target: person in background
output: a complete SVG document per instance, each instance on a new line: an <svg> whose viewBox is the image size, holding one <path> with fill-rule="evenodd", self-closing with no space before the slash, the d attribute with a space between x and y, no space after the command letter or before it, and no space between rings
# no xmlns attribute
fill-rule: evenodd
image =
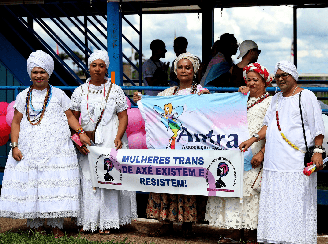
<svg viewBox="0 0 328 244"><path fill-rule="evenodd" d="M242 60L238 63L233 65L230 70L231 75L230 80L230 86L232 87L236 87L245 86L246 84L243 75L243 71L244 67L245 67L251 63L253 63L257 62L259 55L262 51L258 49L258 46L254 41L250 40L245 40L240 44L239 49L240 53L237 59L242 58Z"/></svg>
<svg viewBox="0 0 328 244"><path fill-rule="evenodd" d="M175 39L173 45L174 51L176 55L177 58L180 54L188 52L187 51L188 42L187 39L184 37L180 36ZM171 82L175 82L172 84L178 84L179 82L176 75L174 71L174 65L176 58L172 63L171 69L170 72L170 78Z"/></svg>
<svg viewBox="0 0 328 244"><path fill-rule="evenodd" d="M162 40L156 39L151 42L150 47L150 48L152 52L152 56L143 64L142 69L143 77L145 86L168 86L168 71L169 63L164 63L159 59L164 58L167 51L165 45L165 44ZM155 95L157 95L159 91L155 91L145 90L145 95L157 96Z"/></svg>
<svg viewBox="0 0 328 244"><path fill-rule="evenodd" d="M205 73L202 78L200 84L204 87L208 86L221 87L229 87L230 85L229 81L231 76L230 70L233 64L232 59L232 55L235 55L237 53L238 45L237 41L233 34L226 33L221 35L219 40L215 44L215 48L211 50L218 53L212 58L207 67Z"/></svg>
<svg viewBox="0 0 328 244"><path fill-rule="evenodd" d="M313 244L317 243L317 174L313 173L309 176L304 175L303 170L305 166L304 159L306 144L310 147L315 146L311 160L320 171L323 167L323 161L322 154L324 150L322 146L325 130L320 106L316 97L311 91L297 87L298 73L295 65L288 61L279 61L275 67L275 77L277 84L281 91L274 96L265 116L261 130L246 141L239 145L240 151L245 151L255 142L266 139L265 151L259 208L257 241L262 243L286 243Z"/></svg>
<svg viewBox="0 0 328 244"><path fill-rule="evenodd" d="M81 124L86 133L89 134L96 146L109 148L124 149L128 149L128 141L125 133L128 121L126 96L122 90L118 85L111 83L111 81L106 75L109 64L109 57L106 51L97 50L88 58L88 64L91 78L87 79L86 83L76 88L71 97L72 103L72 109L76 118L81 117ZM87 153L90 151L85 147L80 147L79 162L82 171L81 176L82 193L81 200L81 211L78 217L78 225L82 227L82 231L90 231L95 232L98 228L100 234L110 234L110 229L119 228L123 225L131 223L131 220L137 218L136 209L136 193L134 192L100 188L93 188L92 183Z"/></svg>
<svg viewBox="0 0 328 244"><path fill-rule="evenodd" d="M15 111L11 129L11 137L12 147L5 168L0 200L0 217L27 219L27 226L39 232L44 232L44 224L47 219L47 225L52 227L52 232L56 238L64 236L63 230L64 217L77 217L80 209L79 200L80 179L78 162L74 146L70 137L71 133L69 127L78 132L81 143L91 145L90 140L86 135L71 110L71 101L63 91L50 85L49 79L54 69L54 62L51 56L40 49L31 53L27 61L27 70L33 84L28 88L19 93L15 102Z"/></svg>
<svg viewBox="0 0 328 244"><path fill-rule="evenodd" d="M244 160L243 195L243 203L240 203L240 198L220 197L209 197L207 205L206 218L210 224L221 228L234 230L230 234L221 239L218 243L229 243L240 240L242 230L246 230L245 236L247 241L256 242L256 233L258 218L258 214L260 194L260 187L254 188L261 180L262 166L265 150L265 141L260 141L251 146L251 152ZM273 80L267 69L263 66L257 63L252 63L243 68L243 76L247 85L239 88L239 91L246 95L249 92L249 98L247 102L247 116L249 135L251 136L259 131L261 127L267 110L270 105L272 97L266 92L266 88Z"/></svg>

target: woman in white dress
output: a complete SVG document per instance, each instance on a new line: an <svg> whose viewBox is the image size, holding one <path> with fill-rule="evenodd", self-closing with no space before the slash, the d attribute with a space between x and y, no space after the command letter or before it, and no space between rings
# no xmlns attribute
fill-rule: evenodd
<svg viewBox="0 0 328 244"><path fill-rule="evenodd" d="M226 229L235 229L231 234L220 240L220 243L229 243L240 238L241 234L239 230L246 229L246 240L251 241L256 240L256 232L258 220L259 200L260 194L258 189L253 189L254 182L261 180L262 163L264 158L265 146L265 141L261 141L252 145L251 149L253 157L249 159L245 157L243 185L243 203L241 203L239 198L208 197L207 209L205 217L209 222L210 225L214 225ZM246 94L250 92L247 104L247 115L249 135L252 136L257 133L261 129L266 112L271 102L272 97L266 92L266 87L272 82L272 78L266 68L257 63L251 63L243 69L243 74L247 87L240 87L239 91Z"/></svg>
<svg viewBox="0 0 328 244"><path fill-rule="evenodd" d="M257 138L253 137L239 145L241 150L247 150L252 143L266 138L266 151L264 160L261 195L259 211L257 241L266 243L311 244L317 243L317 173L308 176L303 175L304 163L304 153L306 149L300 107L302 110L302 114L305 134L308 147L315 146L311 160L319 170L322 169L323 162L322 155L323 151L322 146L325 130L320 106L315 95L311 91L298 87L297 83L298 75L295 65L288 61L282 61L277 63L275 70L275 78L281 91L274 96L266 114L262 127Z"/></svg>
<svg viewBox="0 0 328 244"><path fill-rule="evenodd" d="M79 174L79 168L76 153L70 137L69 124L73 130L78 130L80 126L70 109L71 101L62 90L51 86L48 82L54 68L54 62L51 56L40 50L38 50L30 55L27 61L27 70L33 83L31 87L24 90L17 96L15 104L15 112L12 124L11 135L12 149L9 154L5 168L0 201L0 217L6 217L23 219L27 218L27 226L34 228L38 231L42 231L45 219L56 237L64 236L62 232L64 217L77 217L79 210L79 191L80 187ZM81 143L90 143L89 138L79 129Z"/></svg>
<svg viewBox="0 0 328 244"><path fill-rule="evenodd" d="M72 102L72 110L77 119L81 116L81 125L85 131L94 131L98 120L100 120L95 133L95 145L99 147L122 149L128 149L128 141L125 131L128 123L127 110L128 107L125 94L119 86L112 84L110 79L105 76L109 65L109 58L106 51L97 50L89 57L88 62L91 78L87 79L86 83L76 88L71 98ZM89 168L89 164L87 155L88 151L86 147L80 148L79 163L82 170L81 179L82 184L81 213L78 219L78 225L81 225L83 231L95 231L98 227L101 234L110 234L110 229L114 228L118 228L122 225L131 223L131 220L137 217L136 210L136 192L103 189L101 188L93 189Z"/></svg>

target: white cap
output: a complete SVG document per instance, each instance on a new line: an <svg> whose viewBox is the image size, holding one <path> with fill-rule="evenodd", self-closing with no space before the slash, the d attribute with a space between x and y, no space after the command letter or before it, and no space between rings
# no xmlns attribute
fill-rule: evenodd
<svg viewBox="0 0 328 244"><path fill-rule="evenodd" d="M250 40L246 40L242 42L239 47L240 53L238 57L237 58L238 60L241 56L242 57L250 50L254 49L258 49L258 46L254 41Z"/></svg>

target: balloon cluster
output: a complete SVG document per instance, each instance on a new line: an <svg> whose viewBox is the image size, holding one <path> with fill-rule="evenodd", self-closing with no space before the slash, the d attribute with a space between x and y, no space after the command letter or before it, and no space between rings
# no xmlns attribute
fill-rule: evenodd
<svg viewBox="0 0 328 244"><path fill-rule="evenodd" d="M130 149L147 149L146 140L145 123L140 112L138 108L131 108L131 103L128 97L126 97L128 106L127 115L128 113L128 123L126 131L128 139L129 150Z"/></svg>
<svg viewBox="0 0 328 244"><path fill-rule="evenodd" d="M14 113L14 109L13 107L15 103L15 101L14 101L9 104L6 102L0 102L0 146L6 145L5 144L8 142L10 133L11 131L11 124L13 119Z"/></svg>

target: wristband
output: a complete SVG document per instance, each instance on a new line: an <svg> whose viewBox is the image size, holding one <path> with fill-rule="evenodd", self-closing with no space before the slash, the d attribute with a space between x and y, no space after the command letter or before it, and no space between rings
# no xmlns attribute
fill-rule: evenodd
<svg viewBox="0 0 328 244"><path fill-rule="evenodd" d="M321 154L325 152L325 150L323 149L315 148L313 151L313 153L321 153Z"/></svg>
<svg viewBox="0 0 328 244"><path fill-rule="evenodd" d="M11 143L10 144L10 145L12 149L16 147L18 147L18 142L13 142Z"/></svg>

